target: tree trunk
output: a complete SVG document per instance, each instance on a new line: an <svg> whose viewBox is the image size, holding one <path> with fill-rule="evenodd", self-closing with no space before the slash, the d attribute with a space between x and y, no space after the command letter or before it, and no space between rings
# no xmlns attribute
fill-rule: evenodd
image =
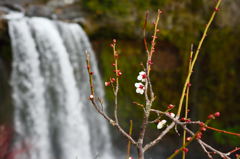
<svg viewBox="0 0 240 159"><path fill-rule="evenodd" d="M144 154L142 146L137 148L138 152L138 159L144 159Z"/></svg>

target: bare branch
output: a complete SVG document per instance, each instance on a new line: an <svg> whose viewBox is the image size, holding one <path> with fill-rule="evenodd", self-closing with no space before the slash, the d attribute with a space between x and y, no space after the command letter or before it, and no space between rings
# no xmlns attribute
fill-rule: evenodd
<svg viewBox="0 0 240 159"><path fill-rule="evenodd" d="M150 110L156 113L163 114L173 121L176 124L180 126L190 134L190 135L195 136L196 134L186 127L186 123L180 122L177 117L175 118L171 117L168 113L160 111L153 109ZM197 140L199 144L212 151L219 155L219 156L224 157L227 159L231 159L227 156L229 155L226 153L221 152L212 147L204 142L200 139L195 139ZM200 123L198 122L191 122L194 123ZM166 127L165 131L167 129Z"/></svg>
<svg viewBox="0 0 240 159"><path fill-rule="evenodd" d="M91 93L90 98L89 98L92 104L98 113L104 117L111 125L116 127L120 132L124 136L130 141L133 143L131 144L137 144L135 140L127 133L123 130L123 129L119 124L119 123L110 118L101 108L103 108L102 101L100 100L99 102L101 106L99 106L95 100L94 93L93 76L92 78L93 74L91 71L91 67L90 58L89 54L86 53L86 60L88 73L89 77L90 91Z"/></svg>
<svg viewBox="0 0 240 159"><path fill-rule="evenodd" d="M222 0L218 0L217 5L216 3L215 9L212 14L206 26L203 34L200 41L199 42L197 49L194 55L194 57L191 63L191 68L190 66L189 72L186 78L184 86L182 92L181 97L179 102L178 113L177 111L177 116L180 116L182 108L184 98L188 83L189 83L193 70L195 64L199 54L200 50L205 39L210 26L212 24L213 20L214 19L217 12L217 8L218 9L220 5Z"/></svg>
<svg viewBox="0 0 240 159"><path fill-rule="evenodd" d="M157 144L158 143L159 143L162 138L174 127L175 123L173 122L168 126L167 127L155 140L154 140L148 144L145 145L143 149L144 153L146 151Z"/></svg>

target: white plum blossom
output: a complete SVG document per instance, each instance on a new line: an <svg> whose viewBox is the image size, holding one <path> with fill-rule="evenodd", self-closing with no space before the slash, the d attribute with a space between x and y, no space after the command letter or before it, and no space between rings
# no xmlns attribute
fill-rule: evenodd
<svg viewBox="0 0 240 159"><path fill-rule="evenodd" d="M157 129L162 129L164 125L165 125L167 121L165 120L161 120L157 125Z"/></svg>
<svg viewBox="0 0 240 159"><path fill-rule="evenodd" d="M135 83L136 91L136 93L143 94L145 89L144 85L141 83Z"/></svg>
<svg viewBox="0 0 240 159"><path fill-rule="evenodd" d="M139 74L137 78L139 81L146 82L146 76L147 78L146 72L142 71L140 72L139 73Z"/></svg>
<svg viewBox="0 0 240 159"><path fill-rule="evenodd" d="M172 118L176 117L175 116L175 114L171 112L169 113Z"/></svg>

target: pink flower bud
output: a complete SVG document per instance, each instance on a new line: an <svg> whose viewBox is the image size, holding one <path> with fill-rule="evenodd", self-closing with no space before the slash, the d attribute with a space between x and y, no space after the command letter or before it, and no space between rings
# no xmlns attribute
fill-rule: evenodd
<svg viewBox="0 0 240 159"><path fill-rule="evenodd" d="M208 119L215 119L214 115L212 114L211 113L208 117Z"/></svg>
<svg viewBox="0 0 240 159"><path fill-rule="evenodd" d="M206 131L206 127L201 127L200 130L202 131Z"/></svg>
<svg viewBox="0 0 240 159"><path fill-rule="evenodd" d="M116 81L115 78L111 78L110 82L112 83Z"/></svg>
<svg viewBox="0 0 240 159"><path fill-rule="evenodd" d="M186 153L189 151L189 150L190 149L186 148L181 149Z"/></svg>
<svg viewBox="0 0 240 159"><path fill-rule="evenodd" d="M184 122L185 120L186 122L186 120L183 116L180 120Z"/></svg>
<svg viewBox="0 0 240 159"><path fill-rule="evenodd" d="M148 62L149 65L152 65L153 63L150 59Z"/></svg>
<svg viewBox="0 0 240 159"><path fill-rule="evenodd" d="M105 86L110 86L111 83L109 82L105 82Z"/></svg>
<svg viewBox="0 0 240 159"><path fill-rule="evenodd" d="M215 117L219 117L220 116L220 112L216 112L214 115Z"/></svg>
<svg viewBox="0 0 240 159"><path fill-rule="evenodd" d="M122 74L123 73L119 71L118 73L117 71L117 76L121 76Z"/></svg>
<svg viewBox="0 0 240 159"><path fill-rule="evenodd" d="M113 72L117 73L121 71L119 70L113 70Z"/></svg>
<svg viewBox="0 0 240 159"><path fill-rule="evenodd" d="M196 134L196 139L201 139L202 137L202 133L200 132Z"/></svg>
<svg viewBox="0 0 240 159"><path fill-rule="evenodd" d="M214 8L214 11L217 12L219 11L219 8Z"/></svg>
<svg viewBox="0 0 240 159"><path fill-rule="evenodd" d="M117 53L114 54L115 59L117 59L119 56L119 54Z"/></svg>
<svg viewBox="0 0 240 159"><path fill-rule="evenodd" d="M205 127L205 124L202 122L200 122L199 125L201 127Z"/></svg>
<svg viewBox="0 0 240 159"><path fill-rule="evenodd" d="M171 104L169 104L167 108L169 109L173 109L175 106Z"/></svg>
<svg viewBox="0 0 240 159"><path fill-rule="evenodd" d="M189 119L184 120L188 123L192 121Z"/></svg>

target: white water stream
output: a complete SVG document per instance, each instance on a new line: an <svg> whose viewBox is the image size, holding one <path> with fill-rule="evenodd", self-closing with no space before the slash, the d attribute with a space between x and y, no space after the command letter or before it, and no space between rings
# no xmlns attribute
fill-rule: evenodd
<svg viewBox="0 0 240 159"><path fill-rule="evenodd" d="M22 16L15 18L8 16L9 31L13 54L13 59L11 81L15 111L14 109L14 125L17 134L15 144L16 148L27 147L27 150L16 157L19 159L93 159L95 158L110 159L114 158L111 152L110 134L106 122L95 111L88 101L89 92L88 77L86 70L85 58L84 54L86 50L91 56L91 61L93 68L95 80L96 90L99 97L103 98L104 94L102 83L97 66L96 60L88 39L85 33L79 25L60 22L38 17L30 18Z"/></svg>

